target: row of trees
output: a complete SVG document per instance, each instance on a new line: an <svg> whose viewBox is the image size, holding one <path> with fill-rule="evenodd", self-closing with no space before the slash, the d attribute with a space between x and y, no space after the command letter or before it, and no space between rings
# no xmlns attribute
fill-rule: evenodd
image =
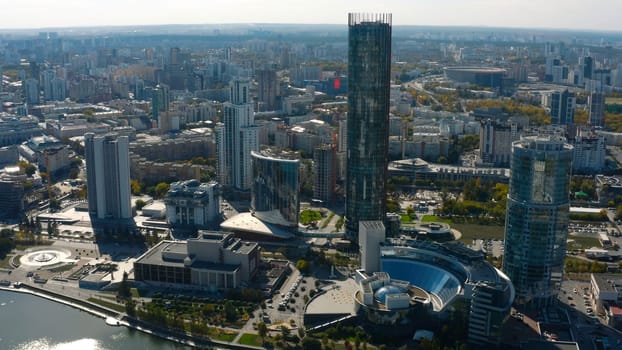
<svg viewBox="0 0 622 350"><path fill-rule="evenodd" d="M131 191L133 195L139 195L145 193L153 197L158 198L163 198L166 194L169 191L170 187L169 183L165 182L161 182L156 184L152 184L142 183L134 179L130 179L130 185Z"/></svg>
<svg viewBox="0 0 622 350"><path fill-rule="evenodd" d="M603 273L607 271L607 265L604 263L575 258L567 257L565 260L565 271L569 273Z"/></svg>

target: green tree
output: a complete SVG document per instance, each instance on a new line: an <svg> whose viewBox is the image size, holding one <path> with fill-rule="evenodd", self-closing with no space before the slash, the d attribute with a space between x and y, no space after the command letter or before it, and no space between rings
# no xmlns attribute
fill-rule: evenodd
<svg viewBox="0 0 622 350"><path fill-rule="evenodd" d="M311 337L306 336L302 341L302 346L303 350L322 350L322 345L321 343L318 339Z"/></svg>
<svg viewBox="0 0 622 350"><path fill-rule="evenodd" d="M145 207L147 203L143 200L141 199L139 199L135 201L136 207L137 210L141 210Z"/></svg>
<svg viewBox="0 0 622 350"><path fill-rule="evenodd" d="M76 168L80 167L83 163L83 161L82 159L78 157L75 157L71 160L70 165L71 167Z"/></svg>
<svg viewBox="0 0 622 350"><path fill-rule="evenodd" d="M306 334L305 329L301 326L299 326L297 331L299 338L302 339L304 338Z"/></svg>
<svg viewBox="0 0 622 350"><path fill-rule="evenodd" d="M208 161L203 157L195 157L191 159L190 163L196 165L207 165Z"/></svg>
<svg viewBox="0 0 622 350"><path fill-rule="evenodd" d="M303 259L299 259L296 263L296 268L299 270L303 273L307 273L309 270L310 266L309 262Z"/></svg>
<svg viewBox="0 0 622 350"><path fill-rule="evenodd" d="M126 301L125 306L125 311L128 316L132 317L136 317L136 302L131 298L130 298Z"/></svg>
<svg viewBox="0 0 622 350"><path fill-rule="evenodd" d="M268 329L265 323L264 322L260 322L257 324L257 328L258 334L261 338L263 343L265 340L265 338L268 333Z"/></svg>
<svg viewBox="0 0 622 350"><path fill-rule="evenodd" d="M31 176L36 172L36 166L24 160L20 160L18 163L19 168L28 176L30 177Z"/></svg>
<svg viewBox="0 0 622 350"><path fill-rule="evenodd" d="M391 199L392 198L387 198L386 205L386 211L389 212L395 213L399 213L400 209L400 206L399 201Z"/></svg>
<svg viewBox="0 0 622 350"><path fill-rule="evenodd" d="M162 198L168 192L170 188L169 184L164 182L163 182L156 184L155 191L156 195L158 198Z"/></svg>
<svg viewBox="0 0 622 350"><path fill-rule="evenodd" d="M131 297L131 289L128 280L128 276L127 272L124 272L122 281L120 283L117 292L118 297L125 299Z"/></svg>
<svg viewBox="0 0 622 350"><path fill-rule="evenodd" d="M140 183L136 180L132 179L130 181L131 191L133 195L140 195L142 192L142 187Z"/></svg>
<svg viewBox="0 0 622 350"><path fill-rule="evenodd" d="M237 312L235 307L232 302L228 300L228 301L225 302L224 306L224 310L225 316L228 321L235 321L237 318Z"/></svg>
<svg viewBox="0 0 622 350"><path fill-rule="evenodd" d="M0 239L0 259L4 259L4 258L15 246L15 244L13 240L8 237L3 237L1 238Z"/></svg>

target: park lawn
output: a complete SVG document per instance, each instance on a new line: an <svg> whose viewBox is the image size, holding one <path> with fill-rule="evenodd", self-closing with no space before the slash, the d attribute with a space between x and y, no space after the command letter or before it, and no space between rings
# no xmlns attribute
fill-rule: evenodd
<svg viewBox="0 0 622 350"><path fill-rule="evenodd" d="M307 225L314 221L316 222L321 220L322 218L320 211L308 209L304 210L300 213L300 223L304 225Z"/></svg>
<svg viewBox="0 0 622 350"><path fill-rule="evenodd" d="M404 223L411 223L412 221L412 217L411 219L410 215L406 214L402 214L401 217L401 222Z"/></svg>
<svg viewBox="0 0 622 350"><path fill-rule="evenodd" d="M596 238L592 237L580 236L568 235L568 239L567 248L570 249L588 249L594 247L601 248L600 241Z"/></svg>
<svg viewBox="0 0 622 350"><path fill-rule="evenodd" d="M11 268L10 262L11 258L15 255L11 254L7 254L3 259L0 259L0 268Z"/></svg>
<svg viewBox="0 0 622 350"><path fill-rule="evenodd" d="M262 341L261 337L257 334L248 333L244 333L239 340L239 343L245 345L258 346L262 346Z"/></svg>
<svg viewBox="0 0 622 350"><path fill-rule="evenodd" d="M433 215L424 215L421 220L423 222L440 222L448 224L452 225L451 224L451 220L449 219L441 218L437 216Z"/></svg>
<svg viewBox="0 0 622 350"><path fill-rule="evenodd" d="M460 241L466 244L471 244L473 240L478 239L486 239L503 240L505 235L504 230L504 226L500 225L489 225L467 224L462 224L452 224L451 227L461 232L462 234Z"/></svg>
<svg viewBox="0 0 622 350"><path fill-rule="evenodd" d="M60 273L64 272L69 271L74 268L75 264L73 263L58 263L60 264L56 264L55 267L54 267L48 270L54 273Z"/></svg>
<svg viewBox="0 0 622 350"><path fill-rule="evenodd" d="M215 329L215 332L210 332L209 336L213 339L226 342L231 342L234 340L238 333L231 331L223 331L219 329Z"/></svg>

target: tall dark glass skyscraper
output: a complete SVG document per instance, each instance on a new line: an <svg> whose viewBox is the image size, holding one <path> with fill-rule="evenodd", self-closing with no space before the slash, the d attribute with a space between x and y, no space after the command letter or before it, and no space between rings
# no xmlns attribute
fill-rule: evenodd
<svg viewBox="0 0 622 350"><path fill-rule="evenodd" d="M507 203L503 271L510 278L516 289L516 303L527 304L537 307L543 307L555 301L558 289L556 285L561 282L565 257L569 218L569 189L573 151L573 147L562 138L553 136L533 136L524 138L513 143L509 192Z"/></svg>
<svg viewBox="0 0 622 350"><path fill-rule="evenodd" d="M386 201L386 185L388 153L388 139L391 51L391 14L349 14L348 87L347 150L346 205L346 235L355 241L358 236L359 221L384 220Z"/></svg>

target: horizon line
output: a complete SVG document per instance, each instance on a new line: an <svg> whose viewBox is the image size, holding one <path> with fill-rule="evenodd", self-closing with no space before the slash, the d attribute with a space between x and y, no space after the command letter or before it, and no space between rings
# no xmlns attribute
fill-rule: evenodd
<svg viewBox="0 0 622 350"><path fill-rule="evenodd" d="M279 22L227 22L223 23L178 23L140 24L110 24L88 25L61 26L23 27L0 27L0 32L15 31L31 31L54 30L88 29L105 28L123 28L132 27L136 28L147 27L188 26L234 26L251 25L255 26L262 25L281 25L294 26L298 25L329 26L344 26L347 30L347 23L309 23L301 22L297 23ZM556 27L512 26L478 25L474 24L392 24L392 27L425 27L448 28L506 29L538 30L551 31L568 31L598 33L610 33L622 34L622 29L610 30L604 29L582 28Z"/></svg>

